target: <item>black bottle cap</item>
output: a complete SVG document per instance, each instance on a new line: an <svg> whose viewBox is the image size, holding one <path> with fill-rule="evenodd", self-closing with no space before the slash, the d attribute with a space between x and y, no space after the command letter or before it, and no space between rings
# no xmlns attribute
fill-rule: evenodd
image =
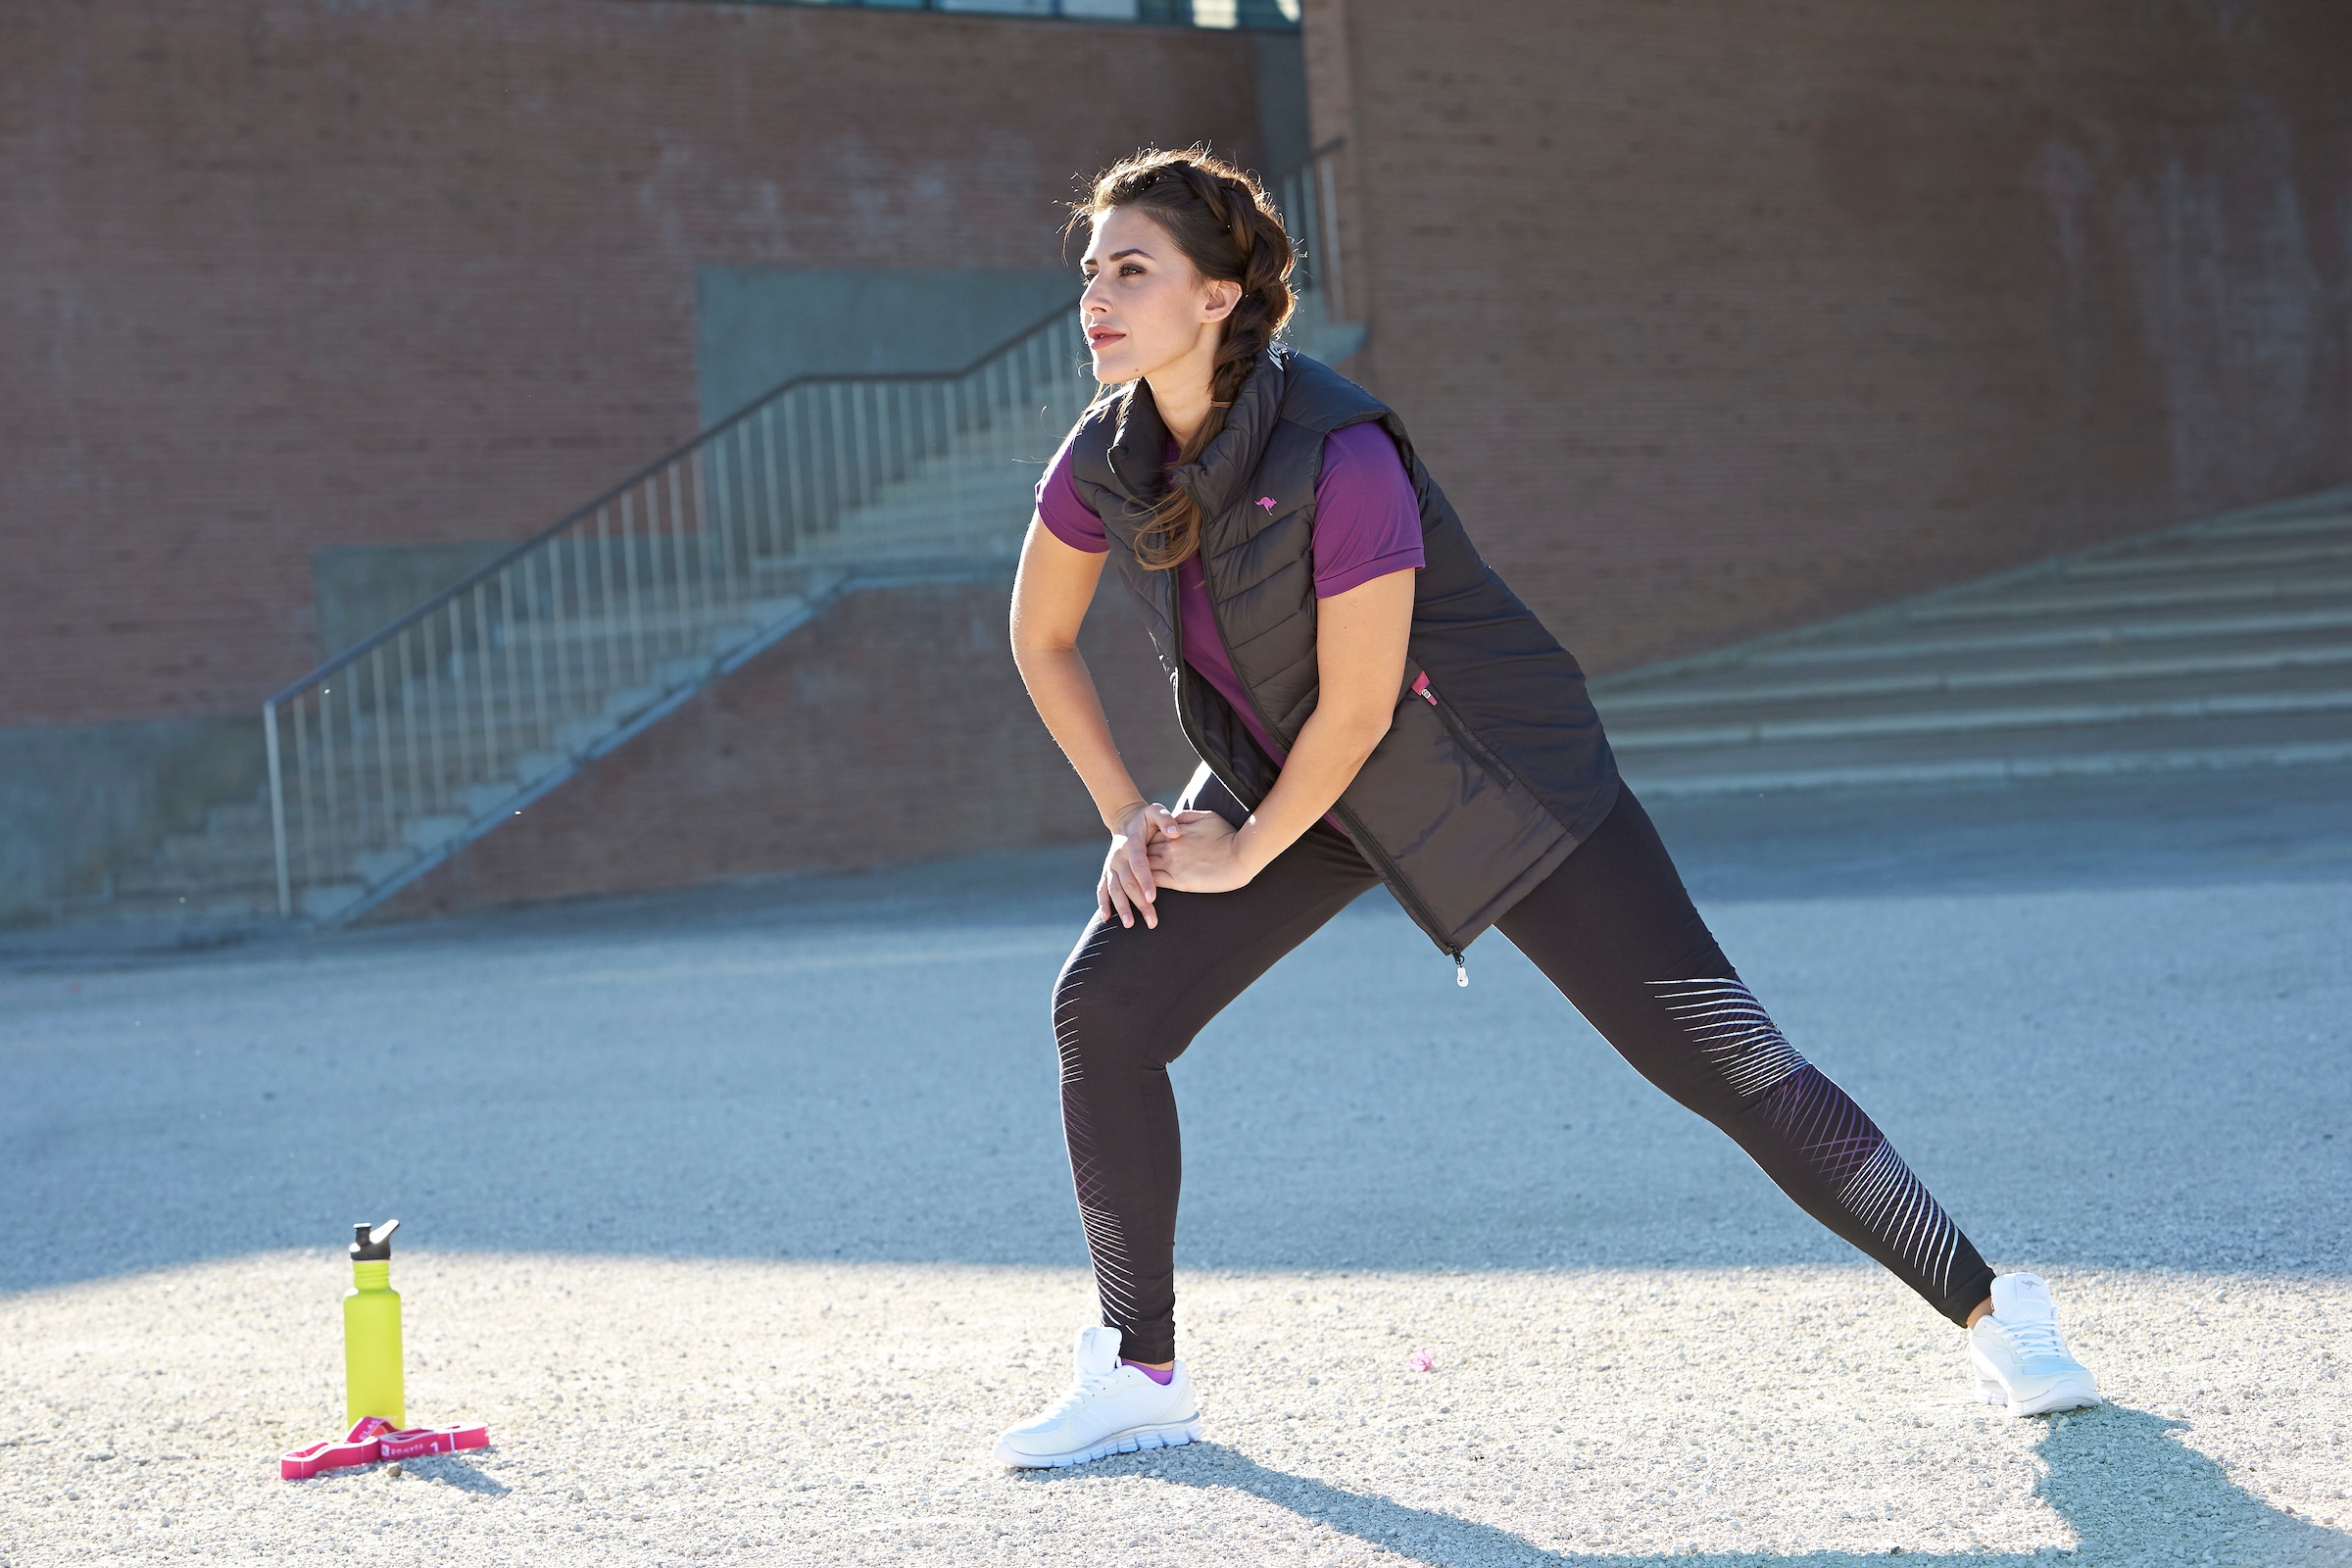
<svg viewBox="0 0 2352 1568"><path fill-rule="evenodd" d="M352 1261L386 1261L391 1257L390 1238L400 1222L395 1218L372 1227L366 1222L355 1222L355 1239L348 1250Z"/></svg>

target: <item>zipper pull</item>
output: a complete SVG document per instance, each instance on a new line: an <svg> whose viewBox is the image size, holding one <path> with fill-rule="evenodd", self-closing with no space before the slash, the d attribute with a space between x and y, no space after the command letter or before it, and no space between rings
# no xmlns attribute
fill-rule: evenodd
<svg viewBox="0 0 2352 1568"><path fill-rule="evenodd" d="M1456 967L1456 987L1466 988L1469 983L1465 956L1457 951L1452 956Z"/></svg>
<svg viewBox="0 0 2352 1568"><path fill-rule="evenodd" d="M1428 673L1422 672L1409 689L1416 695L1420 696L1434 708L1437 704Z"/></svg>

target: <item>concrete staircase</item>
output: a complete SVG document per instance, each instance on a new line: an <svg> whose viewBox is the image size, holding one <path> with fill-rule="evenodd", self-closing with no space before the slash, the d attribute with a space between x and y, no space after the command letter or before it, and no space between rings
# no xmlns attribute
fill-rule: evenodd
<svg viewBox="0 0 2352 1568"><path fill-rule="evenodd" d="M2352 760L2352 490L2341 490L2197 522L1704 655L1594 681L1592 690L1629 780L1651 798Z"/></svg>
<svg viewBox="0 0 2352 1568"><path fill-rule="evenodd" d="M492 623L486 649L446 654L433 680L402 684L398 702L367 712L356 730L361 759L344 752L331 767L316 762L308 780L319 799L355 802L394 826L388 840L301 878L294 926L333 923L356 916L466 841L491 829L825 611L843 593L997 569L1017 553L1043 464L1004 458L1005 419L956 441L786 556L751 556L749 596L712 616L689 607L625 616L502 617ZM171 834L145 860L115 868L97 888L64 901L63 915L77 926L116 925L151 937L176 926L191 940L220 940L281 926L268 788L251 800L210 808L200 827ZM409 777L412 755L436 778L456 763L478 776L455 791L416 787ZM570 702L552 699L547 679L530 677L535 661L539 670L622 671L615 682L557 681Z"/></svg>
<svg viewBox="0 0 2352 1568"><path fill-rule="evenodd" d="M711 679L731 670L812 619L855 580L846 570L814 571L793 571L804 592L757 598L717 624L692 624L679 617L641 617L639 624L573 620L547 627L520 621L499 628L489 657L467 672L464 654L450 658L439 703L424 685L406 687L401 707L371 716L361 730L364 759L342 758L317 781L342 800L359 799L400 824L396 844L353 855L339 872L304 886L297 924L329 922L372 901L449 846L495 825L668 713ZM159 921L213 940L280 925L270 795L266 785L251 800L209 808L201 826L169 835L149 858L114 870L100 888L66 902L65 915L75 923L153 929ZM516 681L507 671L510 652L518 667L536 651L577 664L626 668L644 640L669 651L644 660L633 682L596 693L594 704L551 711L544 686ZM479 780L451 792L414 790L397 764L387 780L377 759L385 753L441 763L461 757L475 762Z"/></svg>

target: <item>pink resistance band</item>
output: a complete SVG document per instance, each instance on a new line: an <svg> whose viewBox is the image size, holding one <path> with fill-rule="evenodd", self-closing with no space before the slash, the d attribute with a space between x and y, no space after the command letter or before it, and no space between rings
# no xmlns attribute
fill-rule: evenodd
<svg viewBox="0 0 2352 1568"><path fill-rule="evenodd" d="M370 1416L358 1421L344 1440L322 1442L285 1453L280 1460L281 1480L307 1480L324 1471L431 1454L485 1448L489 1446L486 1424L397 1430L389 1420Z"/></svg>

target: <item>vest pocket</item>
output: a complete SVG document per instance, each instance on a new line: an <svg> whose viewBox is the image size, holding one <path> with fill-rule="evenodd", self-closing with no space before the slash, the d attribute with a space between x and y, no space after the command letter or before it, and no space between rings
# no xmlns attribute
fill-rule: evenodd
<svg viewBox="0 0 2352 1568"><path fill-rule="evenodd" d="M1411 694L1420 697L1432 707L1456 743L1476 760L1492 778L1506 789L1516 788L1516 777L1499 758L1478 739L1448 703L1439 694L1426 670L1421 670L1410 687Z"/></svg>

